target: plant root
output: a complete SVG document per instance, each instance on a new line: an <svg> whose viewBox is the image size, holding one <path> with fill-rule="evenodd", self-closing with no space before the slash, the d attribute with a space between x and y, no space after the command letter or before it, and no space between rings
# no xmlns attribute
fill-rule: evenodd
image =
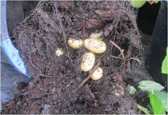
<svg viewBox="0 0 168 115"><path fill-rule="evenodd" d="M123 64L122 77L124 75L125 63L125 57L123 52L125 51L122 49L116 44L112 41L109 42L112 43L120 52L122 56L123 60Z"/></svg>
<svg viewBox="0 0 168 115"><path fill-rule="evenodd" d="M101 61L99 60L95 67L94 67L92 72L90 73L88 77L83 80L78 87L80 88L82 85L83 87L83 85L92 75L99 66Z"/></svg>

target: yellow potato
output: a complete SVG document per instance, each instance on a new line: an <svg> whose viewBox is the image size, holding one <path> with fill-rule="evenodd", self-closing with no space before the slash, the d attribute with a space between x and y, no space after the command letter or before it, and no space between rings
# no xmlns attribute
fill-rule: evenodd
<svg viewBox="0 0 168 115"><path fill-rule="evenodd" d="M94 53L101 53L105 52L106 48L106 46L105 42L104 42L100 40L91 38L87 38L86 40L85 38L84 45L86 48Z"/></svg>
<svg viewBox="0 0 168 115"><path fill-rule="evenodd" d="M98 67L92 75L91 78L94 80L99 80L103 75L103 69L99 67Z"/></svg>
<svg viewBox="0 0 168 115"><path fill-rule="evenodd" d="M69 46L70 46L75 49L76 49L80 48L83 44L83 40L79 39L69 38L68 41Z"/></svg>
<svg viewBox="0 0 168 115"><path fill-rule="evenodd" d="M88 52L84 54L83 57L81 65L81 70L86 72L87 71L91 70L93 68L95 61L95 57L94 53L90 52Z"/></svg>
<svg viewBox="0 0 168 115"><path fill-rule="evenodd" d="M101 31L98 33L97 34L97 30L95 33L91 33L90 38L99 39L100 39L101 35L102 35L103 31ZM101 37L101 39L102 39L102 38Z"/></svg>
<svg viewBox="0 0 168 115"><path fill-rule="evenodd" d="M56 52L54 53L58 56L60 56L64 54L64 53L61 48L57 48Z"/></svg>

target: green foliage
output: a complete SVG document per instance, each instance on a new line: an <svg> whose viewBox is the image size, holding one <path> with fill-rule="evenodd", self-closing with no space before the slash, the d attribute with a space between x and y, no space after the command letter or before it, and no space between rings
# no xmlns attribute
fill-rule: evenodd
<svg viewBox="0 0 168 115"><path fill-rule="evenodd" d="M131 5L136 8L139 8L143 6L146 2L145 0L131 0Z"/></svg>
<svg viewBox="0 0 168 115"><path fill-rule="evenodd" d="M137 103L138 108L144 112L145 114L149 115L150 114L148 110L144 107L138 104Z"/></svg>
<svg viewBox="0 0 168 115"><path fill-rule="evenodd" d="M164 74L168 74L167 62L168 60L167 61L168 55L167 57L168 53L168 46L166 50L166 55L162 63L161 72Z"/></svg>
<svg viewBox="0 0 168 115"><path fill-rule="evenodd" d="M132 85L130 88L130 94L134 94L136 91L136 90Z"/></svg>
<svg viewBox="0 0 168 115"><path fill-rule="evenodd" d="M161 114L161 113L163 109L162 103L160 99L151 92L150 92L149 96L150 100L150 103L152 107L154 115L155 114Z"/></svg>
<svg viewBox="0 0 168 115"><path fill-rule="evenodd" d="M168 94L164 92L159 91L155 91L154 94L161 100L163 108L163 111L167 111L168 113L168 102L167 104L168 100L168 97L167 99Z"/></svg>
<svg viewBox="0 0 168 115"><path fill-rule="evenodd" d="M131 0L131 5L136 8L139 8L143 6L147 1L151 4L156 3L157 3L161 0L149 0L151 1L147 0Z"/></svg>
<svg viewBox="0 0 168 115"><path fill-rule="evenodd" d="M161 85L153 81L150 81L146 80L144 81L139 82L139 86L138 86L141 90L145 91L149 91L150 93L149 92L150 103L152 108L150 108L153 114L165 114L165 111L168 111L167 104L167 93L166 93L160 90L164 89L165 88ZM140 108L138 107L140 109L145 113L147 114L146 111L147 110L141 107Z"/></svg>
<svg viewBox="0 0 168 115"><path fill-rule="evenodd" d="M164 87L158 83L157 83L153 81L146 80L139 82L139 84L138 88L139 88L143 91L150 91L148 92L153 91L162 91L160 90L164 89Z"/></svg>

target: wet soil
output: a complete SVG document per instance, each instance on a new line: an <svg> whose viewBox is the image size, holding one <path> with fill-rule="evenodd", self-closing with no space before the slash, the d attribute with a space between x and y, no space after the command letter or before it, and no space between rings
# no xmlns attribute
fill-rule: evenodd
<svg viewBox="0 0 168 115"><path fill-rule="evenodd" d="M19 51L22 58L28 70L28 75L32 77L32 78L19 95L17 95L14 99L3 104L3 108L2 113L33 114L46 114L62 113L99 114L105 114L109 113L114 114L137 114L137 107L134 98L130 96L129 92L126 89L126 84L123 80L126 71L133 69L138 62L130 58L139 56L140 43L139 34L135 21L132 8L129 2L110 1L100 2L62 1L53 2L52 0L47 2L39 2L36 8L30 16L29 16L14 29L13 34L15 41L13 42ZM101 59L100 67L103 67L103 78L96 81L90 79L83 85L79 89L79 85L90 73L81 71L80 66L83 54L88 51L84 46L76 50L67 45L67 41L69 37L73 37L77 39L87 39L91 33L97 30L103 31L103 40L107 46L107 50L101 54L95 54L96 58L95 66ZM125 64L119 50L109 42L111 41L115 42L120 48L124 50ZM58 57L55 53L57 48L62 48L65 54Z"/></svg>

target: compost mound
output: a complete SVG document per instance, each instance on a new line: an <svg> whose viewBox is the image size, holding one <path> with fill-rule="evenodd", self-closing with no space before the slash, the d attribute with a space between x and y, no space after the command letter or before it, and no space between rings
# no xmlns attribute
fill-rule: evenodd
<svg viewBox="0 0 168 115"><path fill-rule="evenodd" d="M61 113L98 114L96 113L103 114L137 114L137 107L134 100L125 89L126 85L123 81L124 73L126 71L133 68L136 63L136 61L129 59L132 57L138 57L140 45L140 41L138 32L131 6L129 2L111 1L99 2L101 1L89 1L85 2L79 1L48 1L46 2L39 2L34 11L32 11L30 15L13 30L13 37L16 38L14 42L15 45L20 52L21 57L25 63L28 70L28 75L32 77L29 83L23 91L17 96L13 100L9 101L3 105L2 113L32 114L49 113L47 114ZM84 46L77 50L72 48L67 45L68 38L71 37L78 39L85 39L89 37L91 33L97 31L103 31L102 37L107 46L107 50L101 54L95 54L96 58L95 66L100 59L100 65L103 69L103 78L96 81L90 79L79 88L79 84L86 78L89 76L89 73L81 71L80 66L83 54L88 51ZM125 62L123 60L119 50L114 45L109 42L112 41L124 50ZM60 56L55 55L56 48L62 48L64 54Z"/></svg>

